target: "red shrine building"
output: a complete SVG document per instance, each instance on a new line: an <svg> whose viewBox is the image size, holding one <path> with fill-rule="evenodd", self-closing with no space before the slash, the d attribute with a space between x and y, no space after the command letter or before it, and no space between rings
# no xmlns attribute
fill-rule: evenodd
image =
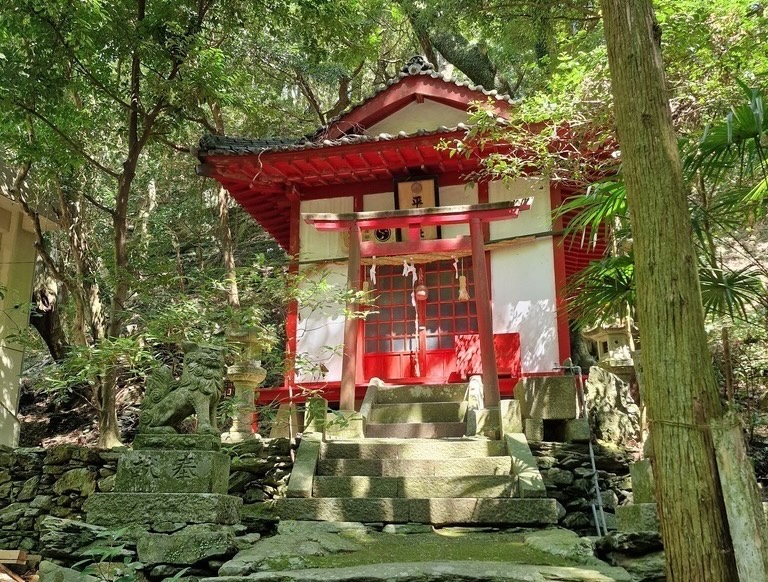
<svg viewBox="0 0 768 582"><path fill-rule="evenodd" d="M446 78L412 59L411 66L381 90L318 130L313 136L296 139L252 139L205 135L200 144L198 173L217 179L292 257L291 267L308 286L321 279L341 292L365 290L373 305L358 304L359 295L325 306L295 304L286 322L288 361L294 361L283 386L262 388L259 403L295 400L304 388L322 389L325 397L345 410L352 409L373 377L392 383L434 385L466 380L470 375L482 374L486 402L492 406L501 396L509 396L522 376L553 375L553 367L570 356L569 328L564 287L569 277L605 252L604 240L590 246L563 239L563 218L553 223L551 211L576 191L534 173L508 181L471 180L489 154L522 153L515 144L498 143L465 157L438 145L465 137L470 109L476 102L485 102L502 123L514 106L509 97ZM345 313L367 312L365 317L345 317Z"/></svg>

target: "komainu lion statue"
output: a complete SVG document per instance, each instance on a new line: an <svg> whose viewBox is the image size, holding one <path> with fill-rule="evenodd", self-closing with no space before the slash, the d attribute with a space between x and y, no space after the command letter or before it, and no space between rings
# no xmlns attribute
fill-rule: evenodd
<svg viewBox="0 0 768 582"><path fill-rule="evenodd" d="M169 367L164 366L154 372L149 376L140 415L140 433L175 433L182 421L193 414L197 415L197 432L205 434L219 434L216 418L216 408L223 391L223 379L225 368L224 349L214 346L201 346L193 345L185 350L183 371L180 380L175 380Z"/></svg>

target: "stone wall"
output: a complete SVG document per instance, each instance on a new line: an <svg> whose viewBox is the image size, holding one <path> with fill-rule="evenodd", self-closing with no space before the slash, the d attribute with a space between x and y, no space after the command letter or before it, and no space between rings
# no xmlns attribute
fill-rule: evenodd
<svg viewBox="0 0 768 582"><path fill-rule="evenodd" d="M113 486L119 452L98 450L69 446L62 446L50 449L31 448L0 451L0 548L39 551L42 519L47 516L78 520L84 519L82 505L89 494L100 491L109 492ZM268 516L262 519L260 511L250 511L264 506L260 503L281 496L292 467L290 452L291 444L286 438L244 442L229 449L232 460L229 492L244 499L243 520L249 531L269 530L270 522ZM530 446L543 476L548 496L557 499L566 511L559 525L583 534L594 534L594 528L590 503L591 468L587 445L546 442L530 442ZM629 454L595 445L596 464L608 526L613 527L615 506L632 500L629 472Z"/></svg>
<svg viewBox="0 0 768 582"><path fill-rule="evenodd" d="M21 549L39 551L42 520L47 516L82 521L85 517L82 508L86 498L94 492L109 492L113 489L119 451L103 451L73 446L60 446L51 449L33 448L8 449L0 451L0 549ZM232 459L230 482L230 494L242 497L246 507L281 496L292 467L291 445L288 439L266 439L245 442L227 449Z"/></svg>
<svg viewBox="0 0 768 582"><path fill-rule="evenodd" d="M554 442L528 442L536 460L547 489L547 496L558 500L565 509L565 514L560 521L559 525L577 532L582 535L595 535L594 522L591 506L594 500L592 493L592 472L588 444L569 444ZM632 489L629 470L631 458L628 452L594 445L595 461L607 526L611 529L615 528L615 507L632 500Z"/></svg>

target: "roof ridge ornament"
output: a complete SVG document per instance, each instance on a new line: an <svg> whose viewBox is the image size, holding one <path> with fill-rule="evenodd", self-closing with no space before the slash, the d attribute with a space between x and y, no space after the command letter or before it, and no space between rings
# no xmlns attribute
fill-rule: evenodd
<svg viewBox="0 0 768 582"><path fill-rule="evenodd" d="M421 73L432 72L434 71L434 65L428 61L426 57L422 55L415 55L405 63L401 72L410 75L416 75Z"/></svg>

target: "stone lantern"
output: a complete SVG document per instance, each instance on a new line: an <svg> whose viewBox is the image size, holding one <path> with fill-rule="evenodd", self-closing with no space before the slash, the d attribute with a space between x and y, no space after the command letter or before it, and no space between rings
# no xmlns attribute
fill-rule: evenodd
<svg viewBox="0 0 768 582"><path fill-rule="evenodd" d="M254 330L242 330L228 333L228 338L230 343L238 347L240 352L239 361L227 368L227 377L233 382L235 389L234 400L236 411L230 430L220 435L223 443L235 443L257 437L251 429L255 399L258 393L258 388L266 376L266 370L261 367L261 342L258 333Z"/></svg>

